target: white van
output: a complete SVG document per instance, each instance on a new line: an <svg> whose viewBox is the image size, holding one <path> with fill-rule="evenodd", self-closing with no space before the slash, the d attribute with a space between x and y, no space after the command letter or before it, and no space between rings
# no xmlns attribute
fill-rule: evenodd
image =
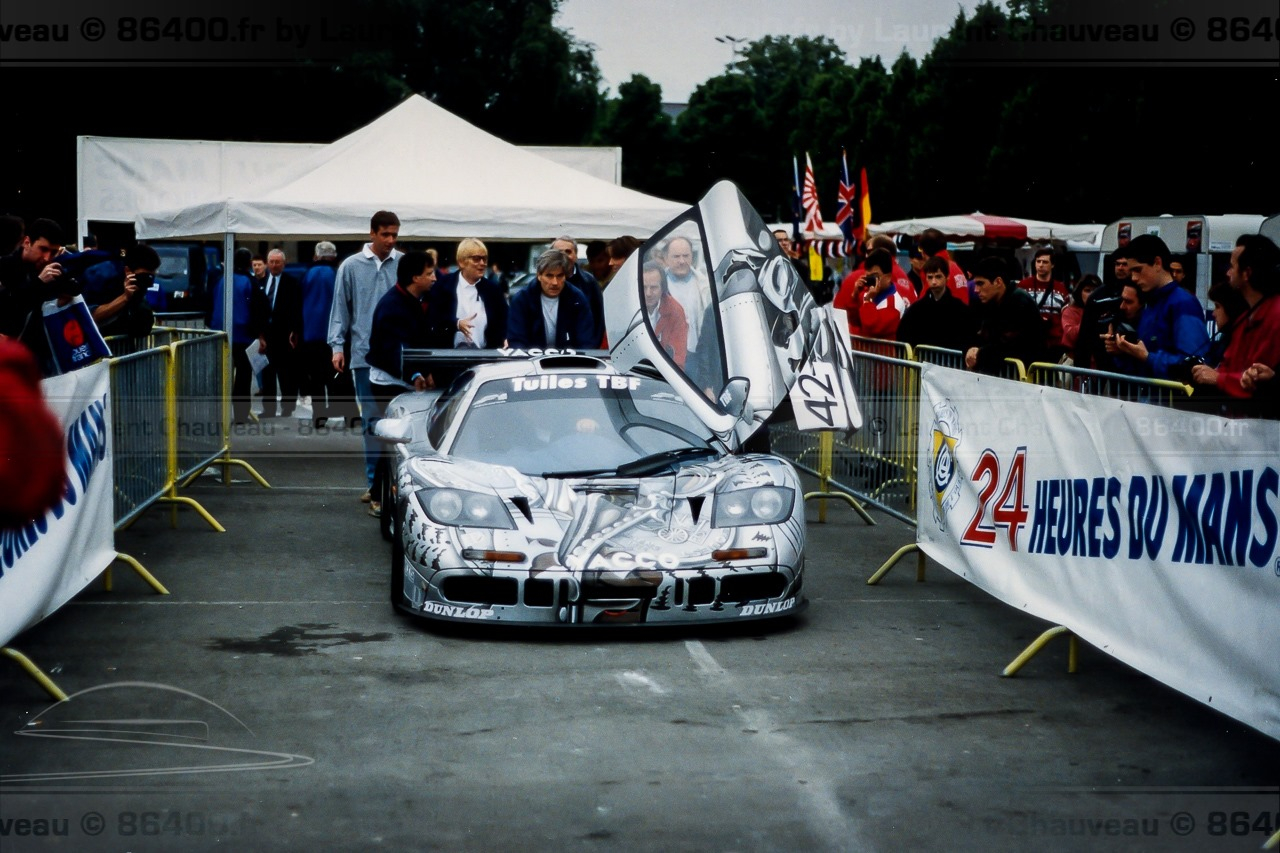
<svg viewBox="0 0 1280 853"><path fill-rule="evenodd" d="M1152 217L1126 217L1106 226L1102 233L1098 275L1105 280L1109 271L1106 267L1112 253L1133 238L1143 234L1155 234L1165 242L1174 256L1181 256L1188 271L1188 277L1194 280L1194 292L1207 309L1212 308L1207 296L1211 284L1224 278L1237 238L1244 234L1258 234L1266 217L1259 215L1236 214L1175 216L1166 214Z"/></svg>

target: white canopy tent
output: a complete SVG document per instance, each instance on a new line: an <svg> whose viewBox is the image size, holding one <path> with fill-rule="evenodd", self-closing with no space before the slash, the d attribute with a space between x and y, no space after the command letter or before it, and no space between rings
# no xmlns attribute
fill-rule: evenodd
<svg viewBox="0 0 1280 853"><path fill-rule="evenodd" d="M685 210L688 206L629 190L526 151L485 132L415 94L367 126L310 153L281 170L282 181L229 197L207 199L180 207L139 212L134 223L139 239L238 237L244 239L357 239L368 236L370 216L377 210L392 210L401 218L401 238L458 238L470 236L494 240L546 241L566 233L580 239L609 239L624 234L645 238Z"/></svg>
<svg viewBox="0 0 1280 853"><path fill-rule="evenodd" d="M92 233L94 223L133 223L139 211L178 208L215 199L243 196L274 187L300 175L294 170L314 152L328 143L252 142L82 136L77 137L77 188L78 236ZM621 147L598 146L520 146L525 150L615 184L621 184Z"/></svg>

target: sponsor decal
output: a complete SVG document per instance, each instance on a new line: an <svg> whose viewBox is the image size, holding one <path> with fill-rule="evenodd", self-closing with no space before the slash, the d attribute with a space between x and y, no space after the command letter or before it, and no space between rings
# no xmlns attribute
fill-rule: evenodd
<svg viewBox="0 0 1280 853"><path fill-rule="evenodd" d="M424 601L422 607L423 612L428 614L452 618L480 620L493 619L495 614L492 608L484 608L477 606L466 607L454 605L450 605L432 601Z"/></svg>
<svg viewBox="0 0 1280 853"><path fill-rule="evenodd" d="M515 348L499 348L498 351L503 357L512 358L526 358L556 355L575 355L579 354L576 349L568 348L559 349L557 348L531 348L527 349Z"/></svg>
<svg viewBox="0 0 1280 853"><path fill-rule="evenodd" d="M579 390L594 386L602 390L637 390L640 384L639 377L616 375L598 374L588 376L544 375L529 377L516 377L511 380L513 392L524 392L554 390Z"/></svg>
<svg viewBox="0 0 1280 853"><path fill-rule="evenodd" d="M787 611L794 608L796 604L796 599L792 598L783 601L758 604L743 605L740 609L739 616L752 616L778 613Z"/></svg>
<svg viewBox="0 0 1280 853"><path fill-rule="evenodd" d="M570 555L566 561L567 567L573 570L591 569L602 570L611 570L652 569L656 567L667 569L675 569L679 567L680 560L678 556L669 553L653 554L643 552L634 554L623 552L615 552L608 555L596 554L584 568L582 556Z"/></svg>

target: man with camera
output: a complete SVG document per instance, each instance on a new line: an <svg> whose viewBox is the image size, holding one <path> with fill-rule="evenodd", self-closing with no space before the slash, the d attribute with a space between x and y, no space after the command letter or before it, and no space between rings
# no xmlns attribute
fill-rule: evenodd
<svg viewBox="0 0 1280 853"><path fill-rule="evenodd" d="M125 252L123 274L98 290L86 290L85 297L92 310L92 318L104 336L120 335L143 336L150 334L154 323L154 313L146 299L146 293L153 283L155 274L160 265L159 256L153 248L144 244L137 244Z"/></svg>
<svg viewBox="0 0 1280 853"><path fill-rule="evenodd" d="M1129 375L1139 375L1143 372L1141 363L1120 351L1119 342L1124 341L1133 344L1139 343L1137 324L1142 311L1142 307L1137 286L1131 283L1121 285L1119 296L1105 297L1098 301L1098 308L1101 312L1096 321L1097 335L1102 345L1102 352L1096 357L1095 369Z"/></svg>
<svg viewBox="0 0 1280 853"><path fill-rule="evenodd" d="M17 248L10 254L0 259L0 336L18 339L35 355L44 376L53 375L56 371L42 319L41 306L49 300L64 298L69 299L80 292L79 283L69 276L64 276L62 266L55 259L63 253L64 239L62 227L52 219L38 218L31 223Z"/></svg>
<svg viewBox="0 0 1280 853"><path fill-rule="evenodd" d="M1227 414L1273 416L1276 410L1276 394L1273 382L1261 381L1271 379L1276 365L1280 363L1280 250L1273 241L1263 235L1242 235L1234 248L1227 273L1228 285L1243 296L1248 307L1233 324L1228 345L1218 366L1199 364L1191 368L1194 381L1201 384L1213 384L1229 398Z"/></svg>
<svg viewBox="0 0 1280 853"><path fill-rule="evenodd" d="M1114 336L1107 347L1113 344L1116 352L1137 362L1134 374L1164 379L1176 378L1177 367L1187 356L1201 354L1207 350L1208 338L1203 311L1197 299L1178 285L1169 271L1170 252L1164 241L1156 235L1144 234L1134 238L1120 251L1128 260L1128 273L1140 292L1143 308L1137 324L1137 342Z"/></svg>

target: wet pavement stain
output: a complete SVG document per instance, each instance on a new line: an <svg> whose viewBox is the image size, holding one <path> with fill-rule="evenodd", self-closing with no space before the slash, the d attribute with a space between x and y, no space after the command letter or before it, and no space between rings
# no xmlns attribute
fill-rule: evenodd
<svg viewBox="0 0 1280 853"><path fill-rule="evenodd" d="M370 642L384 642L392 639L392 634L387 632L372 634L332 631L339 626L333 623L302 623L295 626L285 626L255 639L243 638L211 638L207 645L210 649L248 654L267 654L276 656L293 657L317 654L322 649L348 644Z"/></svg>

